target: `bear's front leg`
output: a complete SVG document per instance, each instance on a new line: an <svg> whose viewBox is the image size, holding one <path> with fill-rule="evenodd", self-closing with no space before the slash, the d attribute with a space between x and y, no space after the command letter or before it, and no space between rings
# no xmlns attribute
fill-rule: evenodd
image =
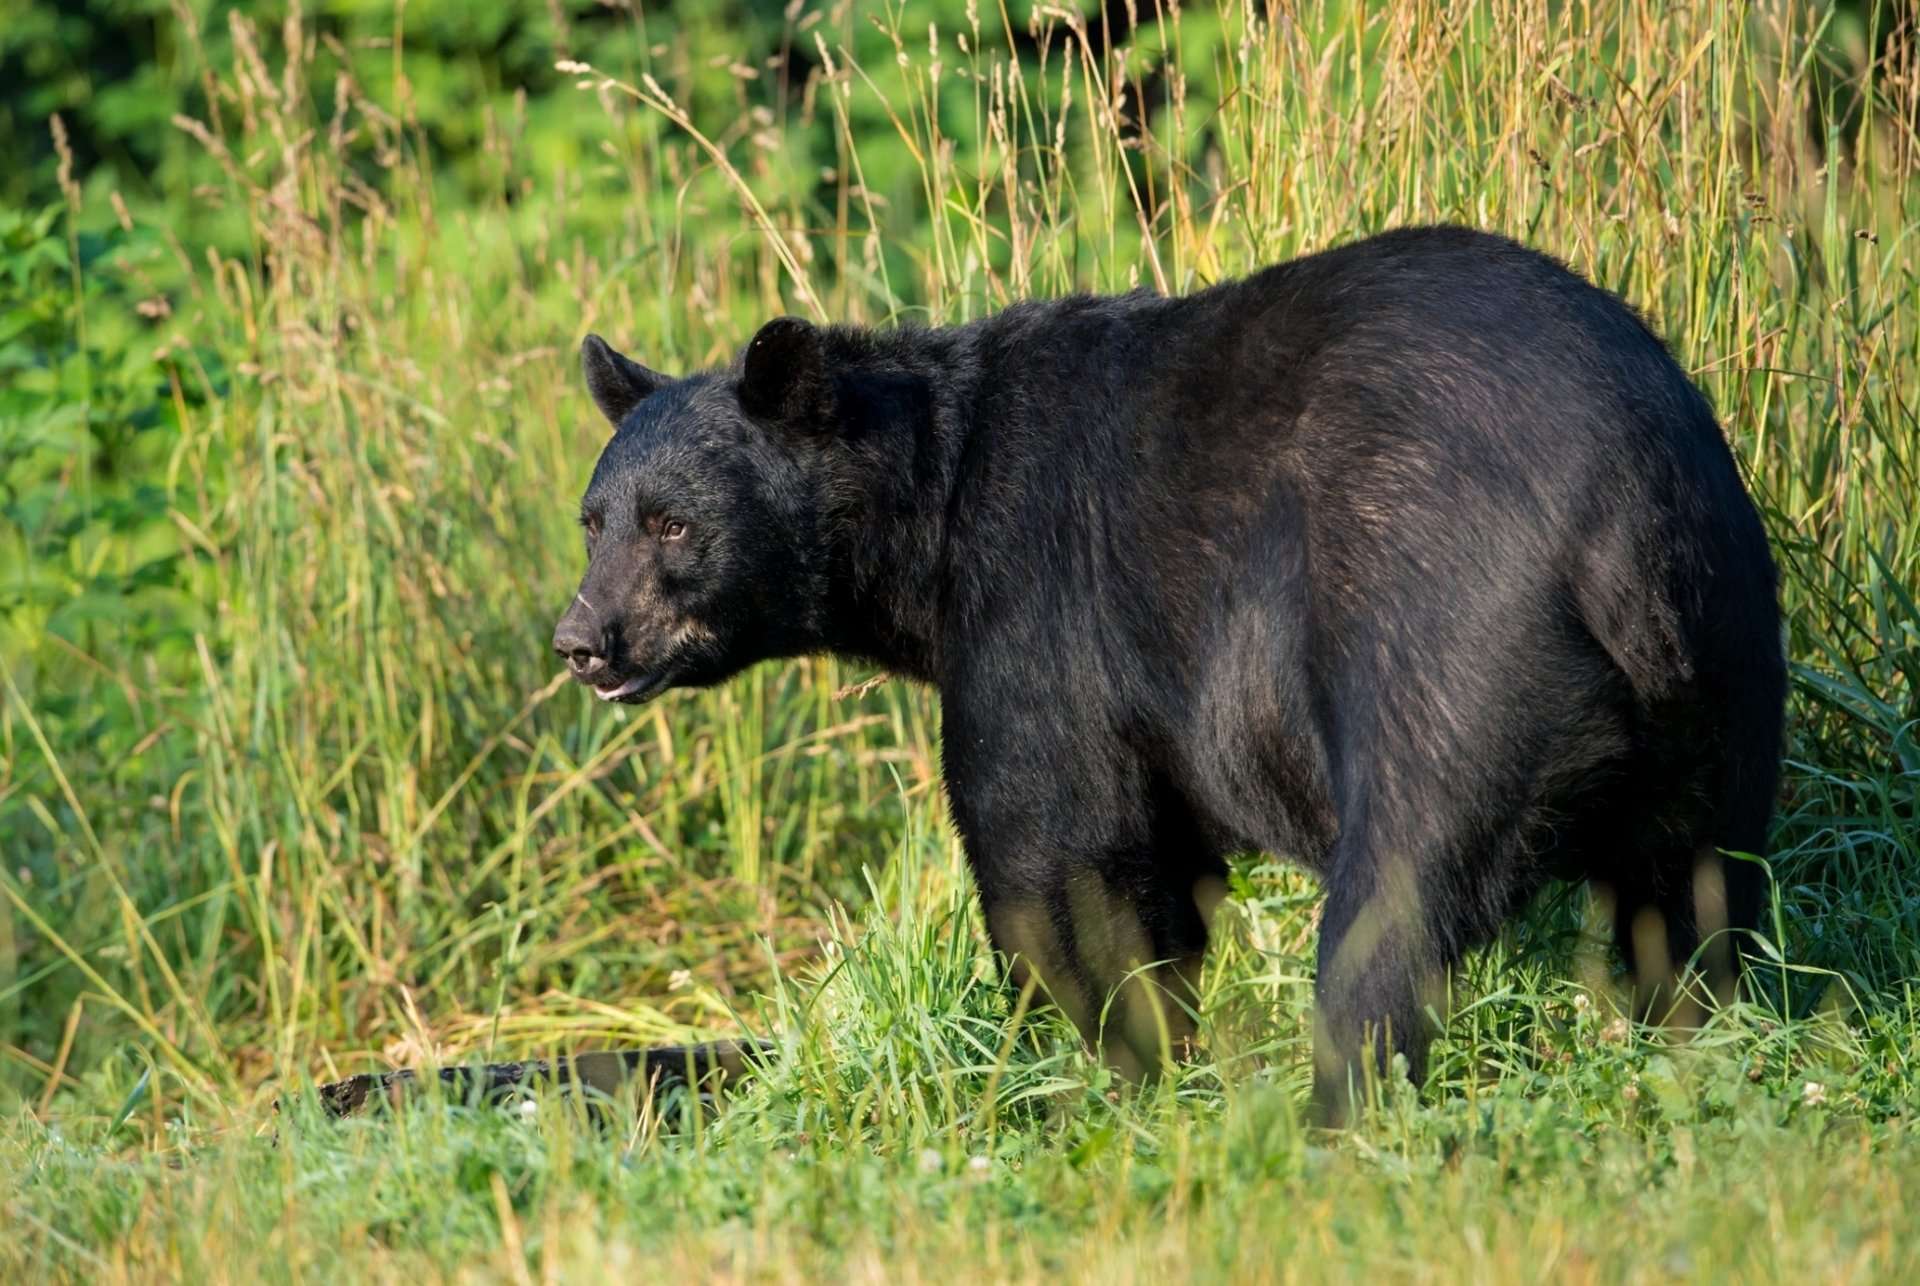
<svg viewBox="0 0 1920 1286"><path fill-rule="evenodd" d="M1015 987L1033 986L1068 1015L1103 1059L1137 1082L1162 1073L1190 1054L1194 1044L1200 972L1208 938L1208 915L1225 891L1225 863L1202 845L1182 806L1133 764L1120 771L1108 755L1099 774L1035 762L1004 741L995 751L979 736L957 754L949 721L946 783L978 888L987 926Z"/></svg>
<svg viewBox="0 0 1920 1286"><path fill-rule="evenodd" d="M1103 1059L1135 1083L1163 1074L1192 1055L1197 1031L1198 990L1205 945L1205 924L1190 898L1182 908L1156 890L1141 890L1112 877L1108 863L1060 863L1042 888L982 898L987 924L996 949L1006 958L1010 983L1021 989L1030 985L1067 1014ZM1190 922L1174 927L1174 918Z"/></svg>

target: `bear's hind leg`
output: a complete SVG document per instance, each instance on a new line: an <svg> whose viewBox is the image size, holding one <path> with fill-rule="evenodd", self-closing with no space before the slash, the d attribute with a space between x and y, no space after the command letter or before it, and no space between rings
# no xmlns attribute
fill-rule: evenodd
<svg viewBox="0 0 1920 1286"><path fill-rule="evenodd" d="M1759 927L1764 894L1764 869L1756 862L1724 855L1712 844L1704 842L1689 848L1671 847L1646 862L1636 874L1604 882L1613 903L1613 935L1624 966L1634 1018L1683 1028L1697 1026L1704 1016L1702 1001L1729 1002L1735 995L1743 959L1751 947L1748 935Z"/></svg>
<svg viewBox="0 0 1920 1286"><path fill-rule="evenodd" d="M1529 834L1524 819L1495 824L1483 818L1455 818L1453 826L1431 829L1434 813L1427 812L1425 828L1396 818L1390 807L1364 800L1353 809L1330 856L1320 931L1315 991L1314 1090L1317 1108L1329 1125L1345 1126L1368 1099L1375 1084L1396 1075L1395 1057L1405 1057L1405 1075L1417 1086L1424 1082L1428 1048L1444 1019L1451 973L1466 951L1490 940L1512 908L1540 884L1538 868L1523 857Z"/></svg>
<svg viewBox="0 0 1920 1286"><path fill-rule="evenodd" d="M1682 971L1698 946L1692 891L1677 861L1664 863L1643 878L1618 878L1608 885L1614 941L1624 967L1629 1012L1637 1022L1681 1022L1692 1015L1681 1012L1692 1007L1683 1000Z"/></svg>
<svg viewBox="0 0 1920 1286"><path fill-rule="evenodd" d="M1420 883L1409 860L1402 869L1356 869L1392 866L1367 854L1338 854L1322 915L1315 989L1314 1100L1325 1123L1339 1129L1350 1123L1379 1081L1393 1074L1395 1054L1405 1056L1408 1074L1416 1085L1423 1079L1426 1049L1436 1031L1430 1014L1443 1000L1446 972L1454 962L1432 929L1432 909L1422 904Z"/></svg>

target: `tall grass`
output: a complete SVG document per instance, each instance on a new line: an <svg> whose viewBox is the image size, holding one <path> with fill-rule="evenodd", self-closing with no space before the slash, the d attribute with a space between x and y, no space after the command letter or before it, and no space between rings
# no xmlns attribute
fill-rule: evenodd
<svg viewBox="0 0 1920 1286"><path fill-rule="evenodd" d="M732 113L689 107L716 68L637 38L617 52L555 49L604 145L568 158L521 155L512 109L485 115L492 190L455 201L407 109L405 35L376 51L329 51L306 22L233 22L232 56L205 65L208 111L177 123L219 167L176 224L146 228L160 257L85 270L153 279L168 309L133 332L164 392L168 440L145 460L190 631L166 648L111 620L74 632L31 603L7 621L0 728L0 1083L12 1256L66 1273L232 1272L256 1253L298 1275L339 1255L390 1277L484 1260L491 1270L821 1272L988 1275L1217 1273L1330 1275L1372 1260L1397 1275L1675 1274L1742 1264L1765 1275L1894 1273L1915 1251L1891 1231L1920 1182L1905 1120L1920 1029L1920 845L1915 836L1920 664L1920 315L1912 69L1870 69L1853 134L1808 137L1825 13L1803 4L1309 4L1145 7L1131 32L1065 7L791 6L783 66L731 65ZM1774 857L1778 967L1757 1010L1729 1013L1690 1051L1663 1049L1610 1020L1605 959L1582 945L1583 898L1560 891L1468 969L1426 1106L1407 1100L1330 1153L1296 1133L1314 927L1312 885L1278 866L1242 864L1206 989L1210 1060L1162 1097L1121 1101L1057 1026L1009 1027L937 788L937 714L930 696L825 659L765 668L720 690L608 711L556 679L544 641L579 569L572 505L601 441L573 372L577 338L595 329L668 371L725 359L765 316L952 323L1034 294L1195 286L1393 225L1436 219L1493 227L1553 252L1642 308L1714 400L1779 549L1796 677L1790 767ZM782 1069L691 1137L637 1116L617 1141L573 1125L430 1115L382 1133L291 1131L277 1152L252 1141L274 1099L313 1079L390 1064L681 1039L746 1026L787 1043ZM91 553L18 537L26 570L148 556L105 543ZM76 274L71 326L116 326ZM73 185L62 227L74 240L102 193ZM1821 1173L1857 1196L1836 1212Z"/></svg>

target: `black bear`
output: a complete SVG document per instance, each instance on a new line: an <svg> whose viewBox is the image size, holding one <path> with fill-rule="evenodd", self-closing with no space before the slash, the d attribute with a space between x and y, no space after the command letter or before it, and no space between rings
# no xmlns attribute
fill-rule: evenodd
<svg viewBox="0 0 1920 1286"><path fill-rule="evenodd" d="M675 379L645 369L590 335L582 353L588 388L614 429L581 504L590 565L552 645L602 699L641 703L674 686L713 684L762 659L827 652L863 658L938 687L946 787L995 945L1123 1068L1152 1073L1192 1036L1192 991L1230 854L1261 849L1304 862L1326 887L1316 982L1315 1095L1333 1117L1399 1052L1418 1079L1448 969L1551 877L1595 880L1613 899L1618 946L1649 1010L1695 959L1722 990L1739 967L1730 939L1758 925L1762 873L1722 853L1763 854L1777 781L1786 685L1774 567L1761 523L1708 403L1633 310L1552 260L1493 234L1436 226L1398 230L1176 298L1146 293L1022 303L965 326L882 331L771 320L731 366Z"/></svg>

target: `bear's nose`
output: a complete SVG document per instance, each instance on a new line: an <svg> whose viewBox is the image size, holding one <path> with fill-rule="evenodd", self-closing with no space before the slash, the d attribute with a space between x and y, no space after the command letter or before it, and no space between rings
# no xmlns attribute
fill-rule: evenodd
<svg viewBox="0 0 1920 1286"><path fill-rule="evenodd" d="M587 679L607 667L602 651L600 632L573 618L571 614L562 620L552 640L553 649L566 659L575 677Z"/></svg>

